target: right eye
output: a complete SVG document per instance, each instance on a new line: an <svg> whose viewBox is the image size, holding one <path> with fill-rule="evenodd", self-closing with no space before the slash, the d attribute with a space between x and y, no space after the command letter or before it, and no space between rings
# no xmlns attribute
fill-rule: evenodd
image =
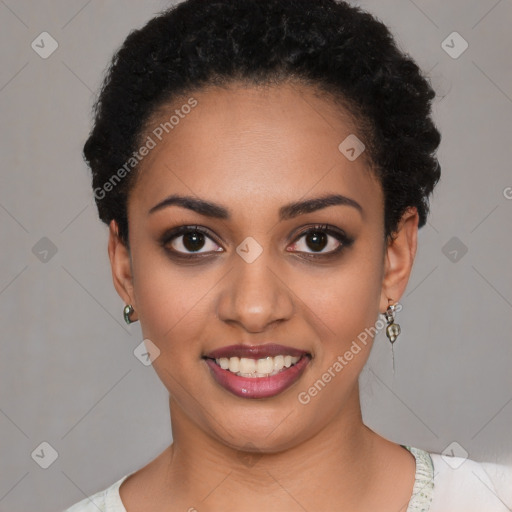
<svg viewBox="0 0 512 512"><path fill-rule="evenodd" d="M215 242L207 229L196 226L181 226L170 231L166 232L162 238L161 243L166 250L179 256L182 255L186 257L194 257L195 253L203 255L210 252L220 252L224 250ZM206 246L206 250L202 251Z"/></svg>

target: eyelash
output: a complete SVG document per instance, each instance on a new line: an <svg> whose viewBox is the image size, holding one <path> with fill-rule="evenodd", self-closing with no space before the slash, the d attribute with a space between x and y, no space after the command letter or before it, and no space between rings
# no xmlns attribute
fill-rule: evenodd
<svg viewBox="0 0 512 512"><path fill-rule="evenodd" d="M299 233L292 243L292 245L296 244L300 239L312 233L324 233L332 236L337 239L340 243L339 247L327 253L310 253L298 251L304 258L310 259L335 257L345 249L353 244L354 240L341 230L333 226L326 224L319 224L309 227ZM190 233L200 233L213 240L216 244L221 245L217 239L208 229L195 225L184 225L171 230L165 233L160 240L160 245L174 258L185 260L196 260L210 256L212 251L200 253L182 253L167 247L169 243L180 236ZM213 251L214 252L223 252L221 251Z"/></svg>

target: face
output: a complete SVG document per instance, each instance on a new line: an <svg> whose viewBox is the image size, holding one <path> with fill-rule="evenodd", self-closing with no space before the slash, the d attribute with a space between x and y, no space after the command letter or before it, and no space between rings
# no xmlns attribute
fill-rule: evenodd
<svg viewBox="0 0 512 512"><path fill-rule="evenodd" d="M361 333L375 325L390 296L398 300L407 281L415 248L414 221L404 240L388 250L384 238L384 202L381 186L370 170L364 153L351 162L337 147L351 134L361 136L347 114L338 106L304 86L283 85L266 88L236 86L203 90L191 95L198 102L168 133L148 132L156 144L141 163L138 179L130 194L128 208L130 252L115 238L115 224L111 224L110 254L116 287L126 303L133 305L145 339L150 340L161 352L152 364L170 394L173 431L187 426L236 449L250 444L269 451L285 449L308 438L358 406L357 379L370 353L371 336L363 344ZM180 102L154 120L155 128L170 118Z"/></svg>

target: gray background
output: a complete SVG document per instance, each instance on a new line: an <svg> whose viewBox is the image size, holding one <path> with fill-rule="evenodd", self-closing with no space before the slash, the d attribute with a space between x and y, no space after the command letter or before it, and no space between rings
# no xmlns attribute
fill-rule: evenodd
<svg viewBox="0 0 512 512"><path fill-rule="evenodd" d="M91 123L90 108L111 54L129 32L170 3L162 1L80 0L0 0L0 34L2 63L0 71L1 146L0 217L1 264L0 269L0 434L0 510L14 512L37 509L41 512L60 510L146 464L171 442L166 391L151 367L144 367L132 353L142 339L139 325L124 326L121 302L112 285L106 247L107 229L97 220L88 171L80 154ZM364 418L368 426L394 441L441 453L455 441L475 460L512 464L512 342L512 280L511 257L512 185L511 161L512 71L510 64L512 1L369 0L358 3L386 21L401 44L429 74L439 95L434 114L444 139L439 153L443 175L434 195L429 223L420 230L418 255L398 319L403 332L395 346L396 374L392 373L391 351L387 339L380 333L361 379ZM42 59L30 46L42 31L48 31L60 46L48 59ZM470 44L467 50L455 60L440 45L455 30ZM45 441L59 453L47 470L38 465L44 458L30 455ZM50 247L44 237L52 241L58 252L42 252Z"/></svg>

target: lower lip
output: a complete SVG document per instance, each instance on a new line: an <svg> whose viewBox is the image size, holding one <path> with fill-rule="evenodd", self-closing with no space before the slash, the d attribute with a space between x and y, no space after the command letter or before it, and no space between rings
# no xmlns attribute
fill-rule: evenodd
<svg viewBox="0 0 512 512"><path fill-rule="evenodd" d="M212 371L213 376L218 383L227 390L239 397L248 398L266 398L274 396L284 391L299 379L311 359L304 354L296 364L282 371L275 375L267 377L257 377L251 378L238 376L234 373L223 369L211 359L206 359L206 362Z"/></svg>

